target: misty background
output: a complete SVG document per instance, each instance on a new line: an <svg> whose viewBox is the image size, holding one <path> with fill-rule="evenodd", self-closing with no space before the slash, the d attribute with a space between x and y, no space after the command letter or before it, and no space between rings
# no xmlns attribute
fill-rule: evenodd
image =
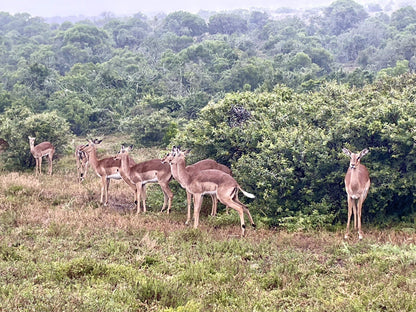
<svg viewBox="0 0 416 312"><path fill-rule="evenodd" d="M299 10L307 10L313 8L329 6L334 1L328 0L309 1L305 0L292 1L288 0L222 0L200 1L179 0L175 1L158 0L150 1L120 0L121 1L105 0L92 0L88 1L82 0L65 1L47 0L19 0L17 1L3 1L0 5L0 11L7 12L11 14L22 13L28 13L32 16L42 17L49 21L53 22L58 21L63 17L70 21L75 22L86 18L97 19L97 17L111 15L116 16L130 16L140 12L149 16L153 16L163 13L167 14L172 12L181 10L193 13L197 13L201 11L225 11L242 9L251 10L259 10L272 11L281 8L287 8ZM404 6L416 6L416 1L412 0L404 0L400 1L388 0L359 0L354 1L366 7L370 6L379 5L384 12L392 11Z"/></svg>

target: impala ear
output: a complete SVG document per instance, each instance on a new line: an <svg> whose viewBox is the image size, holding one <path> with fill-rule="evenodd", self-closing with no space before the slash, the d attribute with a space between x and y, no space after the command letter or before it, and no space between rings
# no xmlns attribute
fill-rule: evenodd
<svg viewBox="0 0 416 312"><path fill-rule="evenodd" d="M346 148L343 148L342 150L344 154L348 155L347 156L351 157L351 151Z"/></svg>
<svg viewBox="0 0 416 312"><path fill-rule="evenodd" d="M362 157L368 153L369 153L369 150L366 148L362 150L359 155L360 155L360 159Z"/></svg>

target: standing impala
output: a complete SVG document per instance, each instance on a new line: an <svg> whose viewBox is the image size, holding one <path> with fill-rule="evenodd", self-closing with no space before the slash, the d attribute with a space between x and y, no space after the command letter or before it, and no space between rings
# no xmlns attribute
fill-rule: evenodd
<svg viewBox="0 0 416 312"><path fill-rule="evenodd" d="M185 169L190 176L194 176L200 171L204 170L213 169L219 170L231 175L231 170L226 166L218 163L214 160L210 159L204 159L186 167ZM191 217L191 210L192 194L186 190L187 198L187 219L185 224L189 224ZM211 194L212 204L211 216L215 216L217 212L217 206L218 200L216 195L217 194L213 193ZM177 172L177 166L172 166L171 169L174 173L173 175L178 182L182 187L186 189L185 184L184 186L184 181L180 180L180 177ZM168 155L162 159L162 162L167 162ZM228 214L228 205L226 208ZM175 148L172 149L175 150Z"/></svg>
<svg viewBox="0 0 416 312"><path fill-rule="evenodd" d="M89 143L79 148L80 152L84 152L88 155L89 163L92 166L96 173L101 179L102 184L101 189L100 203L106 206L108 203L108 191L109 187L110 179L121 179L121 176L119 172L120 164L121 164L120 160L114 160L114 157L110 157L99 160L97 159L96 148L96 144L99 144L103 141L95 139L96 140L89 140L88 139ZM127 180L126 182L134 191L136 186L132 182Z"/></svg>
<svg viewBox="0 0 416 312"><path fill-rule="evenodd" d="M198 172L191 176L186 170L185 159L185 153L178 148L173 148L170 154L166 157L166 161L171 165L171 169L175 179L180 180L186 190L194 196L194 228L197 228L199 224L199 215L202 202L202 196L205 194L216 194L217 197L223 204L236 210L240 216L241 230L241 236L245 236L245 228L244 213L247 214L253 227L255 227L255 225L251 215L247 207L238 200L237 194L239 190L246 196L250 198L254 198L254 195L244 191L236 181L234 178L220 170L211 169Z"/></svg>
<svg viewBox="0 0 416 312"><path fill-rule="evenodd" d="M367 149L362 150L359 154L354 153L343 147L343 152L350 157L350 163L345 178L345 185L348 201L348 215L347 228L345 236L346 240L349 235L349 230L351 215L354 214L354 228L358 230L359 239L363 239L361 228L361 222L362 206L368 194L370 183L369 173L366 167L360 163L362 157L370 151Z"/></svg>
<svg viewBox="0 0 416 312"><path fill-rule="evenodd" d="M142 199L143 203L143 212L146 212L145 197L145 185L148 183L158 183L162 189L164 196L164 201L161 212L165 210L167 204L168 206L167 213L170 213L172 203L173 193L169 187L169 183L172 177L170 166L167 164L163 164L160 159L153 159L132 165L130 161L129 153L132 149L132 145L126 148L122 146L120 151L114 159L120 161L120 174L124 180L133 182L135 185L137 201L137 213L140 213L140 204L141 196L144 195Z"/></svg>
<svg viewBox="0 0 416 312"><path fill-rule="evenodd" d="M48 156L49 168L48 172L50 176L52 173L52 166L53 156L55 152L55 149L53 145L49 142L42 142L35 146L34 143L36 138L34 137L29 136L28 139L29 137L30 150L32 154L36 161L36 166L35 171L37 176L39 171L39 175L41 175L42 158L45 156Z"/></svg>

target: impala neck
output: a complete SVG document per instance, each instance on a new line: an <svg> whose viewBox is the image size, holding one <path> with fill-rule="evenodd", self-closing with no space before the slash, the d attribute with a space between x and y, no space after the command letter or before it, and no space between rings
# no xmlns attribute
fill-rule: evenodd
<svg viewBox="0 0 416 312"><path fill-rule="evenodd" d="M129 172L130 166L130 158L128 153L121 153L120 156L121 156L120 161L120 167L121 171Z"/></svg>
<svg viewBox="0 0 416 312"><path fill-rule="evenodd" d="M34 150L34 141L30 140L32 141L29 141L30 145L30 150L33 154Z"/></svg>
<svg viewBox="0 0 416 312"><path fill-rule="evenodd" d="M94 145L89 152L86 153L89 154L89 163L95 168L97 168L98 164L97 156L96 151L96 149Z"/></svg>
<svg viewBox="0 0 416 312"><path fill-rule="evenodd" d="M180 183L185 185L189 184L190 177L186 170L185 158L183 156L178 158L176 164L172 165L177 167L175 168L172 167L172 174ZM174 174L175 170L177 174L177 176L176 178Z"/></svg>

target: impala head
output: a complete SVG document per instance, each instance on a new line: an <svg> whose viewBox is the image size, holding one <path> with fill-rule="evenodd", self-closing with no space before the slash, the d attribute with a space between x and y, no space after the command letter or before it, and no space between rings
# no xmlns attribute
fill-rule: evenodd
<svg viewBox="0 0 416 312"><path fill-rule="evenodd" d="M133 148L133 145L127 146L129 147L125 147L124 145L122 145L120 150L114 158L114 160L121 160L121 158L125 155L127 157L129 153Z"/></svg>
<svg viewBox="0 0 416 312"><path fill-rule="evenodd" d="M349 150L345 148L342 149L342 150L346 155L350 157L350 163L349 167L352 169L355 169L360 164L361 158L369 152L369 151L367 148L362 150L359 154L353 153Z"/></svg>
<svg viewBox="0 0 416 312"><path fill-rule="evenodd" d="M36 137L34 137L28 136L29 142L30 144L34 144Z"/></svg>
<svg viewBox="0 0 416 312"><path fill-rule="evenodd" d="M162 159L162 163L176 164L177 163L179 159L183 158L183 159L189 154L190 150L182 151L181 152L180 146L173 146L171 152L170 152Z"/></svg>
<svg viewBox="0 0 416 312"><path fill-rule="evenodd" d="M99 144L103 141L102 140L94 139L92 140L88 140L88 143L84 145L79 148L79 151L89 153L87 152L91 152L95 147L95 145Z"/></svg>
<svg viewBox="0 0 416 312"><path fill-rule="evenodd" d="M174 158L180 151L180 147L173 146L171 151L169 152L161 159L162 163L167 163L171 164L171 163Z"/></svg>

